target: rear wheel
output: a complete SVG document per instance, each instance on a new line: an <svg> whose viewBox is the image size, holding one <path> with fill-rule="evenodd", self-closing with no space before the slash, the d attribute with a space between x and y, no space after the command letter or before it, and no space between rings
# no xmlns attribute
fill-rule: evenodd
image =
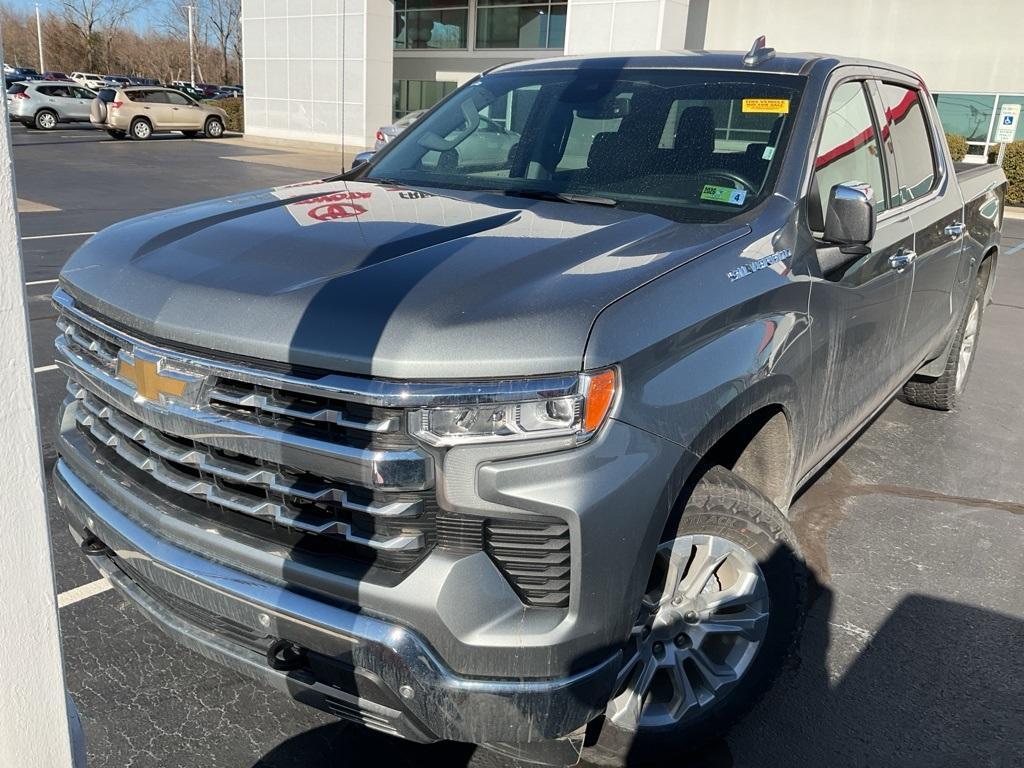
<svg viewBox="0 0 1024 768"><path fill-rule="evenodd" d="M806 585L805 572L789 522L769 500L724 468L712 468L696 487L677 524L658 548L653 571L624 654L624 664L593 751L617 764L627 759L691 749L726 730L759 699L771 685L794 646L804 619Z"/></svg>
<svg viewBox="0 0 1024 768"><path fill-rule="evenodd" d="M35 127L41 130L52 130L57 127L59 121L56 113L48 109L43 109L36 113L34 121Z"/></svg>
<svg viewBox="0 0 1024 768"><path fill-rule="evenodd" d="M108 135L115 139L122 140L126 138L126 134L124 131L113 129L107 129Z"/></svg>
<svg viewBox="0 0 1024 768"><path fill-rule="evenodd" d="M906 400L913 405L946 411L952 410L965 387L973 364L981 329L985 291L985 282L980 276L975 285L970 301L952 344L943 373L937 378L914 377L904 385L903 394Z"/></svg>
<svg viewBox="0 0 1024 768"><path fill-rule="evenodd" d="M146 140L150 138L152 134L152 127L149 122L141 118L136 118L131 124L129 132L132 140Z"/></svg>
<svg viewBox="0 0 1024 768"><path fill-rule="evenodd" d="M222 137L224 132L224 126L220 118L214 117L209 117L205 123L204 132L207 137L215 139Z"/></svg>

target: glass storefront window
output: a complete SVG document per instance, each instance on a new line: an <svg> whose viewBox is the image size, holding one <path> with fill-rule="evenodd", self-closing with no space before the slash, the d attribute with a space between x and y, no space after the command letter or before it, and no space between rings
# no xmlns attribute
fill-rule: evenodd
<svg viewBox="0 0 1024 768"><path fill-rule="evenodd" d="M394 47L400 49L465 49L467 45L468 11L468 0L395 0Z"/></svg>
<svg viewBox="0 0 1024 768"><path fill-rule="evenodd" d="M999 111L1005 104L1024 104L1024 94L994 94L941 93L933 95L943 129L946 133L964 136L968 142L968 155L983 159L997 145L993 143ZM1024 131L1018 130L1017 140L1024 140Z"/></svg>
<svg viewBox="0 0 1024 768"><path fill-rule="evenodd" d="M477 15L475 43L477 48L528 49L562 48L564 44L567 7L566 2L552 2L548 0L479 0Z"/></svg>
<svg viewBox="0 0 1024 768"><path fill-rule="evenodd" d="M456 89L458 83L451 81L402 80L395 80L393 88L393 104L394 118L397 119L411 112L431 107L448 94Z"/></svg>
<svg viewBox="0 0 1024 768"><path fill-rule="evenodd" d="M956 94L936 94L934 98L943 129L947 133L962 136L969 141L986 142L994 110L996 98L994 94Z"/></svg>

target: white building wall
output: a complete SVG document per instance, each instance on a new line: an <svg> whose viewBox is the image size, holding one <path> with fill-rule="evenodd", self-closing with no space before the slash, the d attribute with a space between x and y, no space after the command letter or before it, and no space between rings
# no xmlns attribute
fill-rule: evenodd
<svg viewBox="0 0 1024 768"><path fill-rule="evenodd" d="M699 18L698 28L702 23L708 0L570 0L567 19L565 53L570 54L668 50L682 50L688 47L699 47L700 38L691 41L692 35L687 34L691 18Z"/></svg>
<svg viewBox="0 0 1024 768"><path fill-rule="evenodd" d="M365 148L379 126L391 122L393 4L388 0L242 0L246 131L247 136L330 144L352 152Z"/></svg>
<svg viewBox="0 0 1024 768"><path fill-rule="evenodd" d="M817 51L879 60L906 66L921 75L932 91L1024 92L1024 0L990 0L977 6L946 0L832 0L828 2L800 0L711 0L708 13L705 48L746 50L757 35L766 34L768 45L782 51Z"/></svg>

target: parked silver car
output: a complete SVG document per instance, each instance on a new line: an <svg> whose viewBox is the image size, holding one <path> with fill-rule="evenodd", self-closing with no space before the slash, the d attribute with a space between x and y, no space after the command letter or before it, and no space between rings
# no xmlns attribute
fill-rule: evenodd
<svg viewBox="0 0 1024 768"><path fill-rule="evenodd" d="M71 82L30 81L13 83L7 90L8 111L11 119L21 122L29 127L45 130L52 130L62 122L88 122L90 118L90 106L96 95L94 91Z"/></svg>
<svg viewBox="0 0 1024 768"><path fill-rule="evenodd" d="M423 109L411 112L396 120L393 124L379 128L375 136L374 150L379 150L410 126L429 110Z"/></svg>

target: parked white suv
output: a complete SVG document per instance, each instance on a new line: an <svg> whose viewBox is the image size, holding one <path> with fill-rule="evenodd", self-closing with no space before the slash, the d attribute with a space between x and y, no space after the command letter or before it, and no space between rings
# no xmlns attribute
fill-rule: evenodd
<svg viewBox="0 0 1024 768"><path fill-rule="evenodd" d="M101 75L94 73L72 72L70 76L76 83L97 91L101 88L105 87L104 79Z"/></svg>

